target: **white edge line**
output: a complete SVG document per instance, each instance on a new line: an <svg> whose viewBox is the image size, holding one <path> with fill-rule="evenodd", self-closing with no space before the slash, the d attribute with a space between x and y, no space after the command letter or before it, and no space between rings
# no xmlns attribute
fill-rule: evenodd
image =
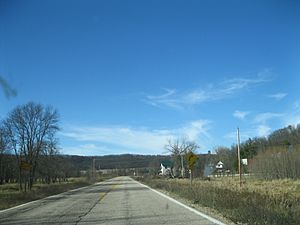
<svg viewBox="0 0 300 225"><path fill-rule="evenodd" d="M86 186L75 189L74 189L64 192L58 194L45 197L46 198L39 199L32 201L19 205L6 209L2 210L0 210L0 214L3 213L8 212L8 211L23 207L24 206L32 204L46 199L50 199L64 194L65 193L77 191L82 189L87 188L93 185L95 185L106 182L107 181L109 180L104 180L106 181L100 182Z"/></svg>
<svg viewBox="0 0 300 225"><path fill-rule="evenodd" d="M158 194L179 205L183 207L196 214L201 216L218 225L225 225L227 224L223 223L220 221L209 216L194 209L174 199L169 196L166 195L150 187L135 180L136 182L145 187Z"/></svg>
<svg viewBox="0 0 300 225"><path fill-rule="evenodd" d="M38 199L38 200L31 201L23 204L12 207L7 209L1 210L0 209L0 214L8 211L22 207L36 202L38 202L42 199Z"/></svg>

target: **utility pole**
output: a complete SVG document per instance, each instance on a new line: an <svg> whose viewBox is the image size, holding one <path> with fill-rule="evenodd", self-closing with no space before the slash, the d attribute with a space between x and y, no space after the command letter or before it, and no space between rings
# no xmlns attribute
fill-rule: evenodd
<svg viewBox="0 0 300 225"><path fill-rule="evenodd" d="M238 127L237 129L237 143L238 159L238 164L239 178L239 182L240 188L242 184L241 179L241 165L240 150L240 132Z"/></svg>

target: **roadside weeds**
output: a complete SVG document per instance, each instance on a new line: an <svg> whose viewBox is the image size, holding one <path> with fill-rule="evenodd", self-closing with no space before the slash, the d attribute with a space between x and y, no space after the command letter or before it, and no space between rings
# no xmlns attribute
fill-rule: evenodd
<svg viewBox="0 0 300 225"><path fill-rule="evenodd" d="M226 223L228 224L269 225L289 225L300 224L300 196L298 190L300 182L287 180L281 181L269 181L249 180L241 189L233 179L220 179L212 181L206 181L200 180L194 181L192 187L187 179L168 179L144 177L146 178L135 178L139 181L155 189L157 189L184 202L200 211L217 218L221 221L227 220ZM271 187L276 183L276 191L272 191Z"/></svg>

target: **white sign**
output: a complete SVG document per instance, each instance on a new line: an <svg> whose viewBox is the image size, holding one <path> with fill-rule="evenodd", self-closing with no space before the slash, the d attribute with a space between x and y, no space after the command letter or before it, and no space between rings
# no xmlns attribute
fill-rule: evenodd
<svg viewBox="0 0 300 225"><path fill-rule="evenodd" d="M242 161L241 161L243 165L248 165L248 160L246 159L242 159Z"/></svg>

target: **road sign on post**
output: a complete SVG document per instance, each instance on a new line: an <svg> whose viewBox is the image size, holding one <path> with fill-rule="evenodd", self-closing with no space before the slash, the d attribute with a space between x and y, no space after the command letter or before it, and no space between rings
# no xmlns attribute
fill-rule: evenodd
<svg viewBox="0 0 300 225"><path fill-rule="evenodd" d="M191 170L192 170L197 160L197 158L196 154L192 153L194 152L189 152L187 155L188 164L188 168Z"/></svg>
<svg viewBox="0 0 300 225"><path fill-rule="evenodd" d="M192 183L192 172L197 160L197 155L192 152L189 152L187 155L188 166L190 177L191 185Z"/></svg>

